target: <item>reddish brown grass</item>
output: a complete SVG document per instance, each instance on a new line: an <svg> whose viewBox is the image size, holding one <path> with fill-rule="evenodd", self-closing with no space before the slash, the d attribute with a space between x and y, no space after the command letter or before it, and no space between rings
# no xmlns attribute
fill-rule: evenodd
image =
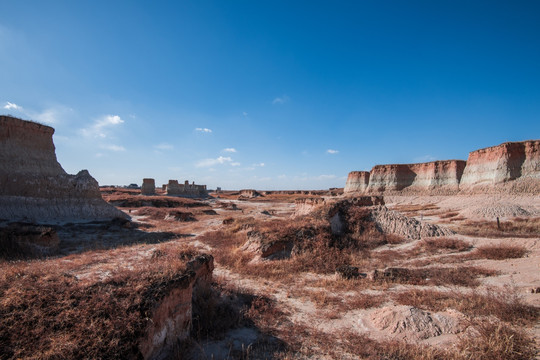
<svg viewBox="0 0 540 360"><path fill-rule="evenodd" d="M151 309L167 293L169 286L179 286L184 280L185 262L182 249L165 245L161 249L161 255L138 260L136 268L104 264L102 270L111 272L110 276L101 281L79 279L71 274L72 270L86 267L104 260L103 253L112 257L105 257L111 262L114 255L121 256L125 250L105 252L96 252L54 260L0 264L0 316L2 320L0 328L0 352L3 358L34 358L38 353L40 359L66 358L128 358L138 356L137 342L144 334Z"/></svg>
<svg viewBox="0 0 540 360"><path fill-rule="evenodd" d="M540 308L525 304L517 293L515 289L506 288L502 290L495 290L491 289L484 293L473 291L469 293L462 293L454 291L445 292L433 290L420 290L416 289L397 293L392 296L393 300L400 304L409 305L433 311L443 311L448 308L455 309L472 317L485 316L489 315L498 317L499 319L519 325L528 324L534 324L538 319L540 315Z"/></svg>
<svg viewBox="0 0 540 360"><path fill-rule="evenodd" d="M500 238L515 237L526 238L537 237L540 232L540 217L534 218L517 218L507 221L500 221L500 226L497 225L497 221L465 221L454 229L459 233L466 235L478 237Z"/></svg>
<svg viewBox="0 0 540 360"><path fill-rule="evenodd" d="M474 258L483 258L495 260L500 260L516 258L520 258L524 256L528 251L524 247L515 245L503 244L496 245L489 245L478 247L476 251L470 255Z"/></svg>
<svg viewBox="0 0 540 360"><path fill-rule="evenodd" d="M423 240L418 245L425 250L430 253L435 253L447 250L460 252L469 250L472 246L468 243L462 240L454 238L442 237L437 238L427 238Z"/></svg>

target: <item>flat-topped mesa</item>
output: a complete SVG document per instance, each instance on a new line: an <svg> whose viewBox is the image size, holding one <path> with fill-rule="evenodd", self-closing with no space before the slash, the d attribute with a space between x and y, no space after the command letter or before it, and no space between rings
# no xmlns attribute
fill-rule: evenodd
<svg viewBox="0 0 540 360"><path fill-rule="evenodd" d="M540 177L540 140L531 140L520 142L508 142L496 146L480 149L469 153L467 164L460 185L460 190L469 191L475 188L492 188L497 185L501 185L516 180L522 183L530 183L529 185L538 190ZM529 190L535 190L529 187Z"/></svg>
<svg viewBox="0 0 540 360"><path fill-rule="evenodd" d="M66 174L57 160L52 137L54 133L54 128L29 121L25 121L9 116L0 116L0 172L5 173L38 173L45 176L50 175Z"/></svg>
<svg viewBox="0 0 540 360"><path fill-rule="evenodd" d="M363 192L367 190L369 183L370 173L366 171L351 171L348 175L345 187L344 189L344 193L359 192Z"/></svg>
<svg viewBox="0 0 540 360"><path fill-rule="evenodd" d="M198 185L193 182L191 185L187 179L184 184L180 185L177 180L170 180L166 186L166 194L171 196L192 197L207 197L208 195L207 189L206 185Z"/></svg>
<svg viewBox="0 0 540 360"><path fill-rule="evenodd" d="M465 167L466 162L461 160L447 160L443 161L436 161L424 163L406 164L376 165L371 171L367 188L367 192L371 193L390 192L398 191L417 192L456 193L459 189L459 183Z"/></svg>
<svg viewBox="0 0 540 360"><path fill-rule="evenodd" d="M151 178L144 178L143 181L143 183L141 187L141 195L155 195L155 180Z"/></svg>
<svg viewBox="0 0 540 360"><path fill-rule="evenodd" d="M97 181L85 170L80 171L77 175L68 175L57 161L52 136L55 130L51 127L7 116L0 116L0 219L5 219L11 221L27 221L43 223L52 222L108 220L116 217L129 218L125 214L103 200L100 193Z"/></svg>

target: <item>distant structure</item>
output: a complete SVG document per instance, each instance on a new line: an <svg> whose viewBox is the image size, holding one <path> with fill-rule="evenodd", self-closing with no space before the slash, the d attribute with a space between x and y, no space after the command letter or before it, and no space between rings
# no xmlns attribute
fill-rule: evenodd
<svg viewBox="0 0 540 360"><path fill-rule="evenodd" d="M221 187L217 187L215 192L218 193L222 193L222 191Z"/></svg>
<svg viewBox="0 0 540 360"><path fill-rule="evenodd" d="M155 195L155 180L151 178L144 178L143 181L141 188L141 195Z"/></svg>
<svg viewBox="0 0 540 360"><path fill-rule="evenodd" d="M170 180L166 186L166 195L189 197L208 197L207 189L206 185L196 185L193 181L191 185L187 179L183 185L179 184L177 180Z"/></svg>

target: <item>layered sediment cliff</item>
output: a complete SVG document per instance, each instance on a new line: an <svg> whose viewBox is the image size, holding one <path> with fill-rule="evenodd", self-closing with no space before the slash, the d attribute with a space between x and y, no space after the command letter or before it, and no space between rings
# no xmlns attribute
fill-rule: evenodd
<svg viewBox="0 0 540 360"><path fill-rule="evenodd" d="M362 192L368 189L367 188L369 183L370 173L366 171L353 171L349 173L344 190L344 193L353 192Z"/></svg>
<svg viewBox="0 0 540 360"><path fill-rule="evenodd" d="M495 146L477 150L470 153L460 186L461 190L466 190L477 187L490 187L516 180L535 179L540 180L540 140L531 140L533 141L515 142L510 142Z"/></svg>
<svg viewBox="0 0 540 360"><path fill-rule="evenodd" d="M460 192L471 192L478 191L485 192L494 191L532 193L538 193L540 189L540 139L520 142L511 142L471 152L467 161L459 160L448 160L414 164L401 164L379 165L374 166L371 172L354 171L349 174L345 188L345 193L406 193L453 194Z"/></svg>
<svg viewBox="0 0 540 360"><path fill-rule="evenodd" d="M107 220L117 217L127 217L125 214L108 204L102 199L97 181L85 170L80 171L77 175L68 175L57 161L52 136L55 130L51 127L7 116L0 116L0 219L15 221L47 222Z"/></svg>

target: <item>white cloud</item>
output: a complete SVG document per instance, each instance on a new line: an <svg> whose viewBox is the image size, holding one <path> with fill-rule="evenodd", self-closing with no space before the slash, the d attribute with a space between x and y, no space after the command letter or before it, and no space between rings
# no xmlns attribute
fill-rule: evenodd
<svg viewBox="0 0 540 360"><path fill-rule="evenodd" d="M335 179L336 177L336 175L330 174L331 175L324 174L323 175L319 175L319 176L315 178L318 180L324 180Z"/></svg>
<svg viewBox="0 0 540 360"><path fill-rule="evenodd" d="M289 101L291 99L286 95L284 95L280 97L276 97L272 102L272 104L283 104Z"/></svg>
<svg viewBox="0 0 540 360"><path fill-rule="evenodd" d="M326 152L329 154L336 154L340 152L337 150L332 149L328 149Z"/></svg>
<svg viewBox="0 0 540 360"><path fill-rule="evenodd" d="M436 157L435 157L431 155L425 155L423 156L422 156L414 158L414 162L429 162L437 160Z"/></svg>
<svg viewBox="0 0 540 360"><path fill-rule="evenodd" d="M206 133L212 133L212 130L207 128L196 128L195 131Z"/></svg>
<svg viewBox="0 0 540 360"><path fill-rule="evenodd" d="M226 152L235 153L238 151L234 148L226 148L222 150L224 151L222 152Z"/></svg>
<svg viewBox="0 0 540 360"><path fill-rule="evenodd" d="M231 157L227 157L219 156L218 158L214 159L204 159L198 162L195 166L198 167L210 167L215 165L228 163L232 163L233 161Z"/></svg>
<svg viewBox="0 0 540 360"><path fill-rule="evenodd" d="M166 143L160 143L160 144L153 146L157 149L162 150L173 150L174 148L174 146L170 144Z"/></svg>
<svg viewBox="0 0 540 360"><path fill-rule="evenodd" d="M124 120L119 117L121 116L115 115L105 115L98 119L94 121L94 122L90 127L86 128L80 130L80 132L83 136L88 137L106 138L108 135L110 129L115 127L124 123Z"/></svg>
<svg viewBox="0 0 540 360"><path fill-rule="evenodd" d="M233 162L232 161L231 166L235 166L236 167L241 165L241 163L237 162Z"/></svg>
<svg viewBox="0 0 540 360"><path fill-rule="evenodd" d="M251 166L258 167L264 167L265 165L266 164L262 162L260 163L254 164Z"/></svg>
<svg viewBox="0 0 540 360"><path fill-rule="evenodd" d="M100 147L103 149L104 149L117 152L126 151L126 149L122 146L111 144L109 145L104 145Z"/></svg>
<svg viewBox="0 0 540 360"><path fill-rule="evenodd" d="M5 104L4 109L11 110L17 110L19 111L23 109L22 107L14 103L8 102L6 102L6 106Z"/></svg>

